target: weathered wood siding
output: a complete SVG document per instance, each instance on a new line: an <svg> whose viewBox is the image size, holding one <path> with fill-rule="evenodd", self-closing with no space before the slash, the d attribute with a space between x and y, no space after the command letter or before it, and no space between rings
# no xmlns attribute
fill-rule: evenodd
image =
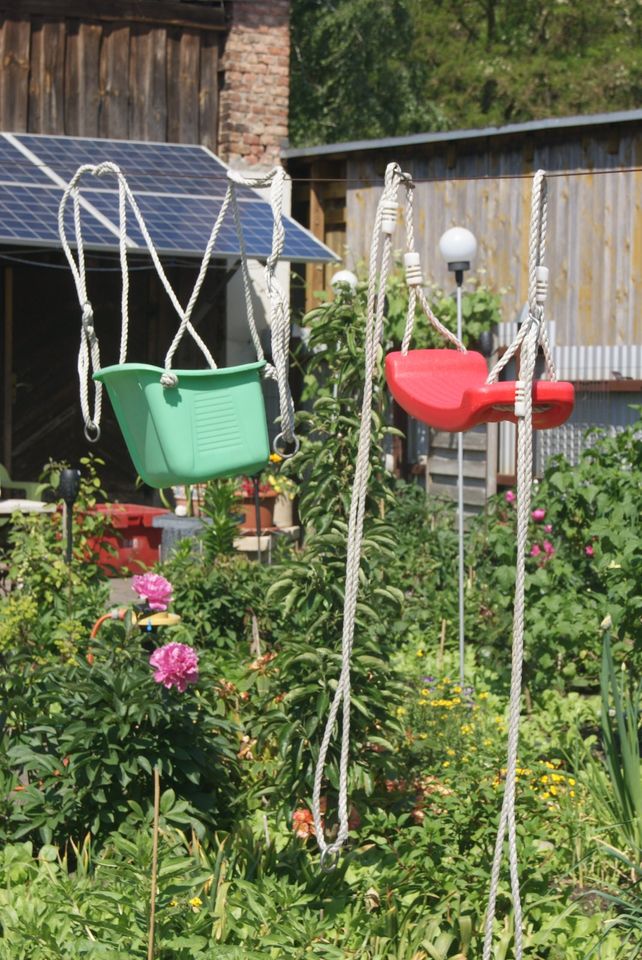
<svg viewBox="0 0 642 960"><path fill-rule="evenodd" d="M0 13L0 128L5 131L193 143L202 143L216 150L217 144L220 45L225 29L222 12L214 8L197 8L170 2L110 0L93 8L84 4L27 0L8 4Z"/></svg>
<svg viewBox="0 0 642 960"><path fill-rule="evenodd" d="M474 266L493 289L503 291L504 321L515 319L527 296L527 267L531 173L539 167L560 175L549 178L548 264L552 275L547 317L555 322L555 337L557 345L630 345L642 342L642 171L629 169L642 166L642 129L627 132L593 137L570 130L567 140L534 147L525 142L487 145L479 142L468 152L444 148L430 156L393 156L391 151L347 160L347 246L351 267L366 261L377 202L386 162L396 158L417 180L415 199L416 237L426 279L448 290L454 285L438 252L438 240L444 230L456 224L469 227L478 238L479 250ZM404 241L401 226L395 239L400 250Z"/></svg>

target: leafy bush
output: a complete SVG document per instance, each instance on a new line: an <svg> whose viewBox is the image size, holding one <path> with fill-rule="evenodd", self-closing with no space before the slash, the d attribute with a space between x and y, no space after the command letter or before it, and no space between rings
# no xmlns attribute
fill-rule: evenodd
<svg viewBox="0 0 642 960"><path fill-rule="evenodd" d="M202 657L200 685L181 694L157 685L136 637L119 647L115 630L92 644L92 652L74 664L34 666L32 661L17 658L6 666L6 683L14 706L6 721L3 766L13 778L12 800L5 814L4 835L15 839L26 837L39 843L64 845L70 837L78 843L87 832L102 840L122 823L133 807L144 809L151 803L151 769L157 765L166 786L171 786L186 804L184 822L201 832L205 825L226 823L236 785L235 760L241 733L217 693L215 663Z"/></svg>

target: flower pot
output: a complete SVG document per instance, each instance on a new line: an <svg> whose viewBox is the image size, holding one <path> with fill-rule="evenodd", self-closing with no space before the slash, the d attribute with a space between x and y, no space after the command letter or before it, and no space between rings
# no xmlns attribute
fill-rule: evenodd
<svg viewBox="0 0 642 960"><path fill-rule="evenodd" d="M262 531L274 529L275 525L274 515L274 511L277 498L277 494L273 491L259 493L259 503L260 525ZM254 497L243 496L240 505L240 512L243 518L239 527L243 533L252 533L256 534L256 510Z"/></svg>

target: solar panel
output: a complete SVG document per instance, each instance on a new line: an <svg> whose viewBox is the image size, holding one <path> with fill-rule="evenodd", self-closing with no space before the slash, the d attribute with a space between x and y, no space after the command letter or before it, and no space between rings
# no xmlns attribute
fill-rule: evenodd
<svg viewBox="0 0 642 960"><path fill-rule="evenodd" d="M95 164L111 159L124 173L140 207L158 253L193 256L202 255L226 189L226 166L205 147L177 144L149 143L28 134L1 134L0 139L0 241L59 248L57 212L63 189L81 164ZM81 191L84 202L81 216L83 235L87 249L116 250L118 242L118 196L113 177L84 179ZM246 249L251 258L265 258L271 251L272 212L268 202L256 191L240 187L237 192ZM285 239L284 260L329 261L339 258L290 217L284 217ZM224 219L214 256L236 256L240 252L231 209ZM128 211L128 237L143 253L146 247L132 211ZM66 221L69 241L74 237L70 204Z"/></svg>

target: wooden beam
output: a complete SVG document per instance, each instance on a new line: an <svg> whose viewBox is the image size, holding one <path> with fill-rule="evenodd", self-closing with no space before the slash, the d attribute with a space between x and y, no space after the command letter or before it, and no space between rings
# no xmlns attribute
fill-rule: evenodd
<svg viewBox="0 0 642 960"><path fill-rule="evenodd" d="M4 272L4 339L3 390L3 463L10 475L12 467L12 457L13 395L14 391L13 368L13 267L5 267Z"/></svg>
<svg viewBox="0 0 642 960"><path fill-rule="evenodd" d="M166 26L191 27L202 30L226 31L225 13L222 2L219 7L200 5L189 5L171 0L165 0L161 3L156 0L101 0L100 4L89 6L85 0L8 0L2 7L10 19L26 18L36 15L98 21L118 21L122 23L145 23Z"/></svg>
<svg viewBox="0 0 642 960"><path fill-rule="evenodd" d="M323 168L321 163L317 161L311 165L311 178L309 200L309 228L313 235L323 243L325 240L324 182L314 178L321 178L323 174ZM318 302L314 295L316 291L323 290L325 286L325 276L324 265L320 263L308 263L306 267L306 312L314 308Z"/></svg>

